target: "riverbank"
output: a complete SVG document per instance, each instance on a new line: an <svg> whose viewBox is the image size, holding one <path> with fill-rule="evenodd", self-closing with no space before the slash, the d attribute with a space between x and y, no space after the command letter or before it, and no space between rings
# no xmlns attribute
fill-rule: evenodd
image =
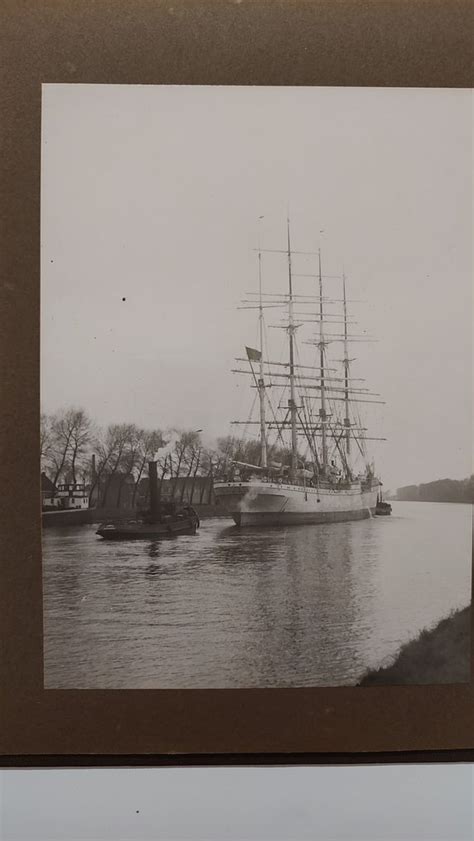
<svg viewBox="0 0 474 841"><path fill-rule="evenodd" d="M450 616L442 620L433 628L422 630L419 636L402 647L395 661L391 666L370 671L366 673L358 685L363 687L381 685L459 683L470 682L470 644L471 608L469 607L452 612Z"/></svg>
<svg viewBox="0 0 474 841"><path fill-rule="evenodd" d="M128 519L133 519L136 515L136 509L114 508L109 507L105 508L90 508L74 510L52 511L47 511L42 513L42 524L44 528L89 524L95 524L109 520ZM225 510L217 505L213 504L197 504L193 506L197 512L200 519L229 516Z"/></svg>
<svg viewBox="0 0 474 841"><path fill-rule="evenodd" d="M439 479L425 484L405 486L397 489L396 495L396 499L402 501L419 501L445 503L465 503L474 504L474 475L462 480L444 479Z"/></svg>

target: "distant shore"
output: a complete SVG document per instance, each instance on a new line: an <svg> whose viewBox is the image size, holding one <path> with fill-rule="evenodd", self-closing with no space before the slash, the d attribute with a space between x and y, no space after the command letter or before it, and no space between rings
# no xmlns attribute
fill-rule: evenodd
<svg viewBox="0 0 474 841"><path fill-rule="evenodd" d="M446 479L439 479L428 483L417 485L409 485L397 489L395 499L399 501L415 501L451 503L474 503L474 474L469 477L461 480Z"/></svg>
<svg viewBox="0 0 474 841"><path fill-rule="evenodd" d="M404 645L400 650L393 664L387 667L368 671L357 685L365 687L380 685L463 683L470 681L470 642L471 606L454 611L451 615L443 619L433 628L424 630L413 640Z"/></svg>
<svg viewBox="0 0 474 841"><path fill-rule="evenodd" d="M473 506L474 502L470 501L462 500L447 500L407 499L402 499L395 496L388 495L384 497L384 501L390 502L401 503L409 502L424 503L444 505L469 505Z"/></svg>

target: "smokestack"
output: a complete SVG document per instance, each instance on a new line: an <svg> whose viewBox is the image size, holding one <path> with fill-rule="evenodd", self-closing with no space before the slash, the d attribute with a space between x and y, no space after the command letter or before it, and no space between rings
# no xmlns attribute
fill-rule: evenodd
<svg viewBox="0 0 474 841"><path fill-rule="evenodd" d="M158 520L160 513L160 496L158 491L157 470L157 464L155 461L151 461L148 466L149 478L149 488L150 508L151 518L154 523Z"/></svg>

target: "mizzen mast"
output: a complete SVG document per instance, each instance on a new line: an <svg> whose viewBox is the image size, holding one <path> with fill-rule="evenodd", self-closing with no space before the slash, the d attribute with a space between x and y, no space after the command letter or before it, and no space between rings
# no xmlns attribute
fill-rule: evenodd
<svg viewBox="0 0 474 841"><path fill-rule="evenodd" d="M291 432L291 465L290 478L294 481L296 477L297 467L298 440L297 419L296 389L295 376L294 351L294 336L296 328L294 321L294 306L292 276L291 247L290 240L290 223L288 217L287 222L287 245L288 267L289 289L288 303L289 319L288 325L289 345L289 370L290 392L289 404Z"/></svg>
<svg viewBox="0 0 474 841"><path fill-rule="evenodd" d="M319 339L320 361L320 400L321 404L319 412L321 425L322 444L321 461L321 466L323 475L326 473L328 460L327 443L327 431L326 422L327 418L326 407L325 366L325 359L324 352L325 348L324 331L323 292L321 261L321 252L319 248L318 255L319 279Z"/></svg>
<svg viewBox="0 0 474 841"><path fill-rule="evenodd" d="M349 468L350 448L350 427L351 425L349 413L349 369L350 361L348 352L347 311L346 286L346 279L344 271L343 274L343 310L344 332L344 356L343 360L344 372L344 386L345 410L344 425L346 429L345 441L346 447L347 464Z"/></svg>

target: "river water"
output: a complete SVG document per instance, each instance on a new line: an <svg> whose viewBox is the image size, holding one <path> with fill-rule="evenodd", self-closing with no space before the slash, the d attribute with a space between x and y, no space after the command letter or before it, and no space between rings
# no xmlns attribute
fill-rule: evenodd
<svg viewBox="0 0 474 841"><path fill-rule="evenodd" d="M367 668L390 664L401 644L470 600L471 576L471 505L398 502L393 504L393 516L343 524L240 530L225 519L204 520L197 535L159 542L106 542L96 537L94 525L45 530L43 540L45 659L45 686L51 688L145 688L331 686L355 684Z"/></svg>

